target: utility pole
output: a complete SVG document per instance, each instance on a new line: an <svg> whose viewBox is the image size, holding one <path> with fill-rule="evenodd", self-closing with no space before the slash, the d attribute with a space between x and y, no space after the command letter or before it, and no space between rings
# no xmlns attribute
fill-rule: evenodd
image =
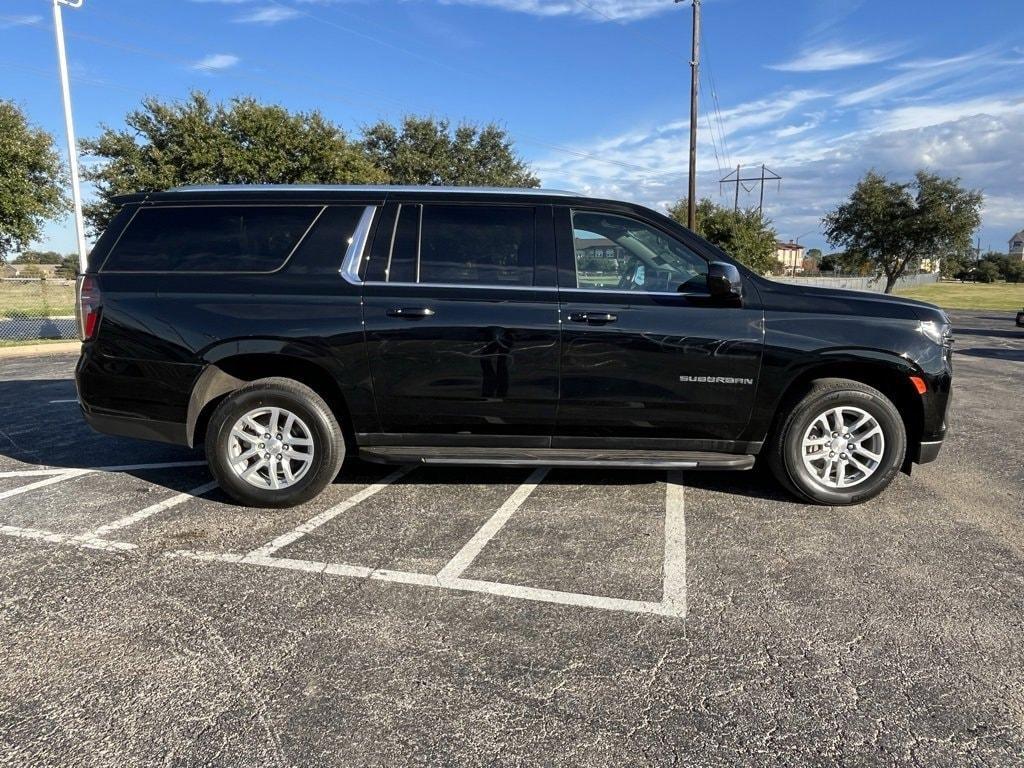
<svg viewBox="0 0 1024 768"><path fill-rule="evenodd" d="M68 155L74 212L74 216L80 273L84 273L87 266L87 258L79 174L78 154L73 122L68 71L64 38L61 5L74 9L80 8L85 0L52 0L59 70L60 74L68 149Z"/></svg>
<svg viewBox="0 0 1024 768"><path fill-rule="evenodd" d="M700 50L701 0L692 0L692 34L690 67L691 71L690 98L689 155L688 200L687 225L691 231L696 231L696 197L697 145L698 101ZM686 1L684 0L673 0L677 3Z"/></svg>
<svg viewBox="0 0 1024 768"><path fill-rule="evenodd" d="M741 167L738 163L736 173L736 183L734 203L734 213L738 213L738 204L740 185L741 171Z"/></svg>
<svg viewBox="0 0 1024 768"><path fill-rule="evenodd" d="M759 213L763 212L764 189L765 173L765 166L762 162L761 166L760 185L759 209Z"/></svg>

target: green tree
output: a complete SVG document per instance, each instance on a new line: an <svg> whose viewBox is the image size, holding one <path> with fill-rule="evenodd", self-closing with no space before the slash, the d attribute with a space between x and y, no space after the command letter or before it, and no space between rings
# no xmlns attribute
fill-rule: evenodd
<svg viewBox="0 0 1024 768"><path fill-rule="evenodd" d="M822 251L817 248L812 248L808 250L807 249L805 258L811 260L815 262L815 264L819 264L823 256Z"/></svg>
<svg viewBox="0 0 1024 768"><path fill-rule="evenodd" d="M69 254L61 258L61 263L55 271L55 276L66 278L74 278L78 273L80 266L78 254Z"/></svg>
<svg viewBox="0 0 1024 768"><path fill-rule="evenodd" d="M166 189L181 184L224 183L370 183L386 181L386 176L369 160L364 149L318 111L293 113L280 106L262 104L251 98L235 98L226 103L213 103L202 93L194 92L184 102L163 102L153 97L143 100L141 107L127 114L125 129L105 128L99 137L81 141L82 150L99 161L85 169L84 177L96 185L98 200L86 207L86 216L94 233L103 230L117 209L112 199L121 194Z"/></svg>
<svg viewBox="0 0 1024 768"><path fill-rule="evenodd" d="M940 274L943 279L960 279L962 275L968 271L971 267L970 254L966 252L952 252L940 261Z"/></svg>
<svg viewBox="0 0 1024 768"><path fill-rule="evenodd" d="M769 220L755 209L735 211L731 208L718 205L708 198L699 201L696 207L697 225L697 234L755 271L769 274L778 264L775 254L777 236ZM669 215L684 226L687 219L687 200L683 199L669 208Z"/></svg>
<svg viewBox="0 0 1024 768"><path fill-rule="evenodd" d="M1024 281L1024 262L1018 261L1008 261L1003 272L1004 279L1009 283L1018 283Z"/></svg>
<svg viewBox="0 0 1024 768"><path fill-rule="evenodd" d="M532 173L528 164L517 155L506 131L493 123L482 127L468 123L461 123L453 129L448 120L427 117L405 116L400 127L383 122L364 128L363 143L371 159L386 175L393 184L465 185L511 187L537 187L540 180Z"/></svg>
<svg viewBox="0 0 1024 768"><path fill-rule="evenodd" d="M54 251L43 251L25 250L18 256L17 263L22 264L60 264L64 257L60 254Z"/></svg>
<svg viewBox="0 0 1024 768"><path fill-rule="evenodd" d="M987 283L992 283L997 281L1000 277L1000 273L996 264L991 261L983 260L978 263L974 273L975 278L978 282Z"/></svg>
<svg viewBox="0 0 1024 768"><path fill-rule="evenodd" d="M64 180L62 166L51 135L44 130L30 124L26 116L13 102L0 100L0 263L6 262L8 254L22 250L32 241L38 238L43 223L66 212L68 208L68 201L62 186Z"/></svg>
<svg viewBox="0 0 1024 768"><path fill-rule="evenodd" d="M890 182L883 176L872 171L859 181L849 198L823 219L826 237L832 245L845 247L848 257L869 265L878 277L885 276L885 292L889 294L909 264L920 258L945 258L951 254L964 253L970 246L971 235L980 224L980 209L983 197L978 191L964 189L957 178L947 179L920 170L911 183Z"/></svg>

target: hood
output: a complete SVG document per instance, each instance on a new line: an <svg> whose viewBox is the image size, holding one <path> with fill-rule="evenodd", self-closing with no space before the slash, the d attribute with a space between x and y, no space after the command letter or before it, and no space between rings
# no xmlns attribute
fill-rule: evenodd
<svg viewBox="0 0 1024 768"><path fill-rule="evenodd" d="M762 277L758 282L758 289L766 309L810 311L816 311L874 317L887 317L946 323L948 318L942 309L933 304L912 299L879 293L833 288L828 288L777 282Z"/></svg>

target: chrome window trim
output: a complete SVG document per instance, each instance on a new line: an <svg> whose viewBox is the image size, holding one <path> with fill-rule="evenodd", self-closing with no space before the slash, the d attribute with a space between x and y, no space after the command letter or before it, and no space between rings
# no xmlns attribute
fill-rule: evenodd
<svg viewBox="0 0 1024 768"><path fill-rule="evenodd" d="M359 285L363 283L359 275L359 269L363 261L366 247L372 225L378 209L377 205L371 205L365 207L347 249L339 272L342 278L353 285Z"/></svg>
<svg viewBox="0 0 1024 768"><path fill-rule="evenodd" d="M642 296L685 297L705 297L710 294L695 292L658 292L568 288L561 288L553 286L534 286L482 284L426 283L406 282L364 281L362 285L371 286L414 288L447 288L485 290L504 290L573 293L611 295Z"/></svg>
<svg viewBox="0 0 1024 768"><path fill-rule="evenodd" d="M427 283L411 282L366 281L362 284L369 286L440 288L465 288L481 290L509 290L532 291L558 291L555 286L534 286L512 285L484 284Z"/></svg>

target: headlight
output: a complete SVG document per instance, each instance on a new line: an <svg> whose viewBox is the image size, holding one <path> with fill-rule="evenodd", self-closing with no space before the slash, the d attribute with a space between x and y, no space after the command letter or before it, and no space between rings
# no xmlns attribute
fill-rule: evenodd
<svg viewBox="0 0 1024 768"><path fill-rule="evenodd" d="M950 323L938 323L934 321L921 321L919 330L926 336L936 344L946 347L951 347L953 342L952 329Z"/></svg>

